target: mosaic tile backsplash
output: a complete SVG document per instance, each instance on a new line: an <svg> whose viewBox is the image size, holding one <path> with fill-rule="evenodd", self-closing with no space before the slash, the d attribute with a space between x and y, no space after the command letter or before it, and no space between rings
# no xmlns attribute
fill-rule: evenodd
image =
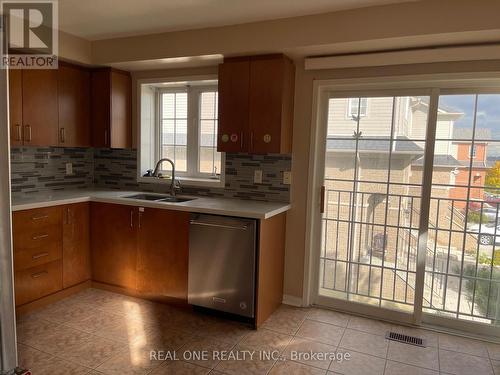
<svg viewBox="0 0 500 375"><path fill-rule="evenodd" d="M88 188L97 187L122 190L136 190L156 192L165 192L169 189L165 185L141 183L136 182L137 164L137 150L119 149L48 148L24 147L11 149L12 185L12 194L14 198L32 194L47 192L53 190L66 190L78 188ZM228 197L255 200L289 202L290 198L290 192L289 185L282 185L282 172L291 170L291 157L287 155L264 155L226 154L225 188L210 188L183 186L182 193L195 195ZM263 173L263 184L253 184L254 169L261 169ZM65 166L69 162L73 163L73 176L66 175Z"/></svg>
<svg viewBox="0 0 500 375"><path fill-rule="evenodd" d="M23 147L23 148L11 148L11 175L12 197L19 197L25 194L41 193L56 190L60 190L82 188L91 188L94 183L94 169L93 150L82 148L47 148ZM73 171L72 175L66 175L66 163L72 162Z"/></svg>
<svg viewBox="0 0 500 375"><path fill-rule="evenodd" d="M259 155L237 154L226 154L225 171L225 188L211 188L183 186L182 193L195 195L228 197L244 199L271 201L289 202L290 198L289 185L282 185L282 172L291 170L291 157L287 155ZM127 189L157 192L167 192L168 187L164 185L141 183L137 183L136 178L137 169L136 150L94 149L94 177L97 186L115 189ZM263 174L262 184L253 184L254 169L261 169Z"/></svg>

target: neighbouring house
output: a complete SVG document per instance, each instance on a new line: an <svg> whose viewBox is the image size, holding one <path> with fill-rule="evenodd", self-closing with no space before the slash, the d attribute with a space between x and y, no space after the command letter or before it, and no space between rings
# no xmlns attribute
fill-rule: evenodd
<svg viewBox="0 0 500 375"><path fill-rule="evenodd" d="M460 165L456 169L455 184L465 186L470 184L471 188L469 192L467 188L459 186L455 187L450 190L450 197L457 199L455 202L456 207L465 208L467 199L469 193L469 199L481 201L484 199L484 187L485 179L488 169L492 166L491 162L487 160L487 153L488 141L491 140L491 133L489 129L479 128L475 130L474 139L474 143L472 143L473 134L471 129L455 128L453 132L453 142L454 152Z"/></svg>

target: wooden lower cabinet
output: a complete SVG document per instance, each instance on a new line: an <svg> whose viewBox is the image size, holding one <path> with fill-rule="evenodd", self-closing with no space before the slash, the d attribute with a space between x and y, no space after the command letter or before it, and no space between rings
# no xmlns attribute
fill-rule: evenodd
<svg viewBox="0 0 500 375"><path fill-rule="evenodd" d="M90 220L90 207L89 203L80 203L63 206L63 222L62 226L63 256L63 288L67 288L81 283L91 278L90 250L90 236L89 232Z"/></svg>
<svg viewBox="0 0 500 375"><path fill-rule="evenodd" d="M137 239L137 230L136 226L137 214L137 208L132 206L93 202L91 205L90 226L91 240L92 280L129 289L136 289Z"/></svg>
<svg viewBox="0 0 500 375"><path fill-rule="evenodd" d="M60 291L62 288L62 263L60 259L55 261L27 269L15 272L15 298L16 306L22 305L53 293Z"/></svg>
<svg viewBox="0 0 500 375"><path fill-rule="evenodd" d="M173 298L187 301L188 267L189 213L185 212L160 209L143 208L139 212L137 274L137 287L138 291L147 295L151 298L159 300Z"/></svg>
<svg viewBox="0 0 500 375"><path fill-rule="evenodd" d="M81 283L90 279L89 224L89 203L84 203L61 206L57 206L13 212L13 233L16 306L23 305Z"/></svg>
<svg viewBox="0 0 500 375"><path fill-rule="evenodd" d="M133 291L152 299L161 300L187 300L188 262L188 247L189 213L185 212L102 203L92 203L91 214L92 277L95 281L120 287Z"/></svg>

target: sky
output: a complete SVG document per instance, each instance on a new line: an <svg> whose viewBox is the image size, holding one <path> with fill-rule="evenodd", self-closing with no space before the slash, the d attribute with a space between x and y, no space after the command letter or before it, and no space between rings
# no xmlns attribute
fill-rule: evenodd
<svg viewBox="0 0 500 375"><path fill-rule="evenodd" d="M485 128L490 129L492 141L489 145L488 150L488 157L495 157L500 160L500 94L480 94L478 98L476 122L476 129L481 128ZM462 118L455 122L455 127L472 129L473 125L475 95L449 95L440 97L440 104L450 108L445 109L454 109L465 114Z"/></svg>

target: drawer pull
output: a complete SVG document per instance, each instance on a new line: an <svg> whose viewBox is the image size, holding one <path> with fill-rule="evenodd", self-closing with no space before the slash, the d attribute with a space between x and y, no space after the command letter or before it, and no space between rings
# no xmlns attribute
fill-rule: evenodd
<svg viewBox="0 0 500 375"><path fill-rule="evenodd" d="M48 272L46 271L42 271L31 275L31 277L36 279L37 278L47 275L48 275Z"/></svg>
<svg viewBox="0 0 500 375"><path fill-rule="evenodd" d="M47 234L40 234L42 235L33 236L32 239L34 240L38 240L40 239L49 237L49 235Z"/></svg>
<svg viewBox="0 0 500 375"><path fill-rule="evenodd" d="M35 260L48 256L49 254L50 253L47 252L38 254L32 256L32 259Z"/></svg>
<svg viewBox="0 0 500 375"><path fill-rule="evenodd" d="M32 219L33 221L45 219L49 217L48 215L42 215L40 216L33 216Z"/></svg>

